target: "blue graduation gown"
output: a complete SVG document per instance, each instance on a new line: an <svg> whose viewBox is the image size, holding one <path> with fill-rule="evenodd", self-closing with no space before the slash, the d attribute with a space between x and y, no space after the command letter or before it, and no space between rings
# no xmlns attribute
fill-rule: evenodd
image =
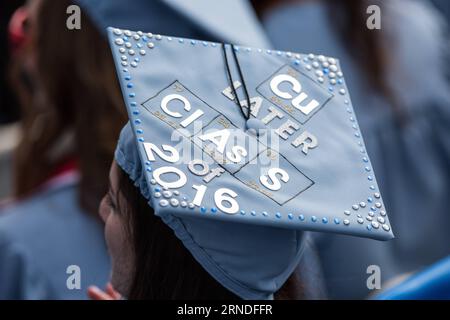
<svg viewBox="0 0 450 320"><path fill-rule="evenodd" d="M89 285L104 287L109 278L110 270L110 263L103 235L103 227L99 219L88 214L78 206L77 183L74 181L46 189L23 201L8 207L0 211L0 299L87 299L86 290ZM69 289L67 285L68 278L72 275L74 271L67 272L68 267L76 264L80 269L80 289Z"/></svg>

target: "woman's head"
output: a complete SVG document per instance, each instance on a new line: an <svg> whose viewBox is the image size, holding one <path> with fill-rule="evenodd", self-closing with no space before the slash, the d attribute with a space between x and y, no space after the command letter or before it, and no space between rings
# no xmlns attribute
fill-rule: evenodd
<svg viewBox="0 0 450 320"><path fill-rule="evenodd" d="M108 193L104 196L98 212L105 223L105 236L112 262L112 269L111 282L115 289L125 296L130 299L239 299L239 297L230 292L208 274L183 245L173 232L160 218L155 215L146 198L141 195L140 191L124 171L113 161L109 174L110 186ZM275 295L276 299L296 299L301 298L301 291L294 274L287 281Z"/></svg>
<svg viewBox="0 0 450 320"><path fill-rule="evenodd" d="M305 249L303 233L288 229L268 227L252 224L240 223L184 214L182 207L166 207L174 209L163 212L154 210L155 205L152 200L153 181L147 183L148 173L140 155L140 150L130 123L121 132L110 172L110 190L101 203L100 214L105 223L105 232L106 240L112 260L112 283L120 293L131 299L234 299L238 297L252 299L280 298L299 298L300 291L296 282L295 271Z"/></svg>
<svg viewBox="0 0 450 320"><path fill-rule="evenodd" d="M107 188L107 168L113 153L118 134L126 119L126 115L122 100L108 43L88 17L82 13L82 30L70 30L66 28L67 8L72 3L67 0L56 1L46 0L30 0L27 4L28 18L26 24L26 42L15 59L13 70L13 82L22 107L22 125L23 137L16 153L15 181L15 192L18 197L23 196L34 190L53 173L55 169L69 159L77 161L81 176L80 187L80 198L82 206L91 212L95 212L99 201ZM33 165L28 164L32 157Z"/></svg>

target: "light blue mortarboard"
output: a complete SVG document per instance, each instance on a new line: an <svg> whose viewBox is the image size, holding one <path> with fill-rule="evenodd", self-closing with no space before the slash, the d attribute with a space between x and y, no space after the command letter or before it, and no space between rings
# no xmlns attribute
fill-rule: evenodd
<svg viewBox="0 0 450 320"><path fill-rule="evenodd" d="M116 153L116 160L140 189L157 215L170 227L202 266L222 285L245 299L271 298L297 266L303 249L303 231L331 232L383 240L392 239L393 235L375 177L350 100L338 59L334 58L237 46L109 28L108 34L130 122L122 131Z"/></svg>

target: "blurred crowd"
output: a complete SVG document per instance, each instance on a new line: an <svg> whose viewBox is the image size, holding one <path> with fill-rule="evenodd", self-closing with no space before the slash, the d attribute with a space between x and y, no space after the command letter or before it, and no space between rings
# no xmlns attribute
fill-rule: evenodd
<svg viewBox="0 0 450 320"><path fill-rule="evenodd" d="M323 287L309 294L309 298L366 298L375 293L367 287L367 266L376 265L381 268L383 286L387 286L450 255L450 210L447 202L450 188L450 38L449 34L450 4L447 0L399 0L377 1L349 0L244 0L218 1L217 8L207 1L152 1L141 11L142 1L127 0L127 7L119 17L108 17L120 27L176 36L269 47L287 51L322 54L339 58L358 119L397 238L386 243L347 236L311 233L320 265L315 270L320 276ZM127 119L105 32L99 18L83 8L86 1L70 0L9 0L0 2L0 299L86 299L86 290L66 290L66 267L75 263L83 269L83 285L105 286L110 276L110 261L103 238L103 226L98 214L99 203L108 189L108 172L120 131ZM81 5L82 30L66 29L67 7L73 4ZM381 6L381 30L368 30L366 9L371 3ZM313 281L305 276L300 279L305 283ZM109 2L99 1L99 6Z"/></svg>

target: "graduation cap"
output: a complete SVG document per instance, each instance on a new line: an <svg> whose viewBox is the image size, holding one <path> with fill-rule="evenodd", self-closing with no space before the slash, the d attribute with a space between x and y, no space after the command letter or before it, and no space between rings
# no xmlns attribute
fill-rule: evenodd
<svg viewBox="0 0 450 320"><path fill-rule="evenodd" d="M333 58L243 47L110 29L110 37L119 77L134 133L138 142L141 158L147 170L146 179L152 191L151 203L157 213L168 211L175 214L279 227L349 234L384 240L392 238L392 233L375 177L337 60Z"/></svg>
<svg viewBox="0 0 450 320"><path fill-rule="evenodd" d="M119 164L139 186L157 215L170 225L193 254L211 274L229 289L243 297L266 297L262 293L276 290L274 282L242 294L242 285L235 287L233 282L224 284L224 273L210 271L208 256L215 256L211 252L199 258L199 248L191 243L214 241L213 236L227 229L226 243L232 243L240 232L250 239L266 236L270 239L263 244L268 248L279 238L288 245L305 230L353 235L382 240L392 239L393 235L373 170L350 99L338 59L320 55L295 53L217 43L109 28L108 35L130 121L122 133L116 157ZM298 261L301 246L297 245L290 259ZM282 271L284 279L294 268L290 265ZM130 159L133 152L137 153L139 168ZM180 236L180 228L187 229L189 237ZM218 269L223 269L227 261L220 261ZM208 229L207 238L202 233L202 229ZM248 288L252 276L247 273ZM128 149L131 139L134 150ZM272 251L280 251L275 244ZM174 226L174 220L183 222Z"/></svg>

